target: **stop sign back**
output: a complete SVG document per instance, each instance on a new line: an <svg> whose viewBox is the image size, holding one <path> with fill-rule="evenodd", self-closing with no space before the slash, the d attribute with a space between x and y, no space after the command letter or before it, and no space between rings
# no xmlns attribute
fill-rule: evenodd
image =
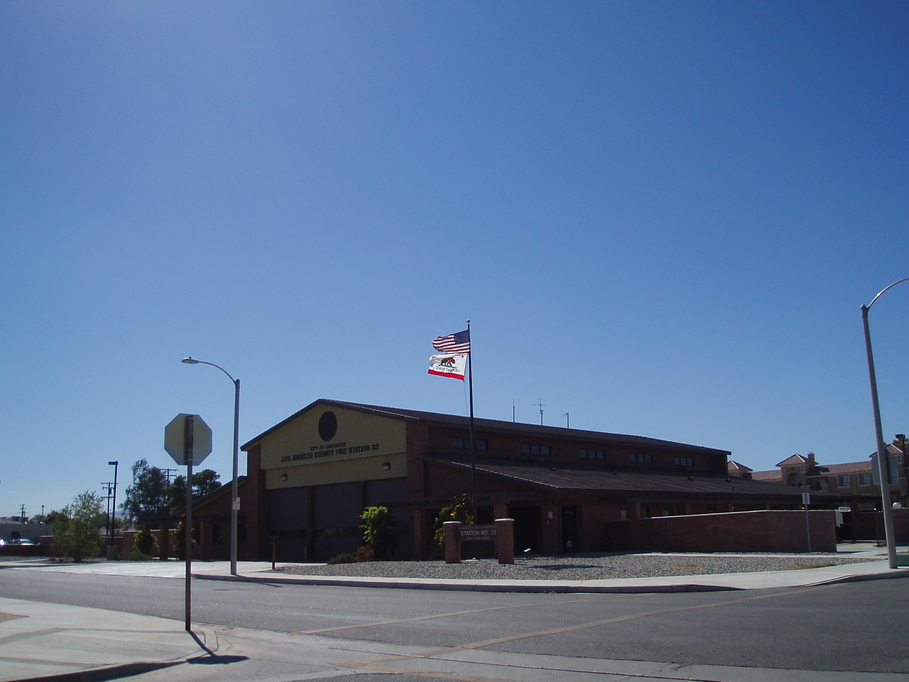
<svg viewBox="0 0 909 682"><path fill-rule="evenodd" d="M180 413L165 428L165 449L178 465L199 464L212 452L212 432L210 428L199 415L192 415ZM186 458L188 453L191 458Z"/></svg>

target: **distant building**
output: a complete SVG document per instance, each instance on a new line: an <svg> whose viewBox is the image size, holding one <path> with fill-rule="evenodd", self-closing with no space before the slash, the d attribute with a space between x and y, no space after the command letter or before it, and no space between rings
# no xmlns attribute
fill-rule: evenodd
<svg viewBox="0 0 909 682"><path fill-rule="evenodd" d="M832 464L818 464L815 453L810 452L803 456L796 453L777 464L778 469L767 471L753 471L743 465L730 461L727 468L729 475L758 481L769 482L810 491L829 493L849 499L855 509L868 510L880 505L880 489L876 482L876 472L872 471L873 454L866 459L855 462ZM900 501L903 506L909 506L909 490L907 490L906 461L903 449L890 443L886 448L888 457L895 459L899 478L889 484L892 502Z"/></svg>

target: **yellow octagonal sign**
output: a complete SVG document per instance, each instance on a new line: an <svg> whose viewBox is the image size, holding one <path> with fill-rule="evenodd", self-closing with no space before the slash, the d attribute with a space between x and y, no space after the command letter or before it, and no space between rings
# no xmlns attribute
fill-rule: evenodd
<svg viewBox="0 0 909 682"><path fill-rule="evenodd" d="M165 428L165 449L178 465L199 465L212 451L212 431L200 416L180 413Z"/></svg>

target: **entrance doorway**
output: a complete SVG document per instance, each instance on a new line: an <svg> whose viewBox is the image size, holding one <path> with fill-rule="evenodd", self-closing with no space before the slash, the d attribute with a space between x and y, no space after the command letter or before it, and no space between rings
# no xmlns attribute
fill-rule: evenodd
<svg viewBox="0 0 909 682"><path fill-rule="evenodd" d="M578 552L578 545L577 528L578 524L577 515L577 510L575 506L562 506L561 511L562 541L562 551L566 553Z"/></svg>

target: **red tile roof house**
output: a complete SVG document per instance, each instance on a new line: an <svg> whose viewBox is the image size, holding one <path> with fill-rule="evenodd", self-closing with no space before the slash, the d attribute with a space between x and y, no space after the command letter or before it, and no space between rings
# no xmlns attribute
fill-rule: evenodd
<svg viewBox="0 0 909 682"><path fill-rule="evenodd" d="M851 513L844 517L839 531L843 539L880 540L883 536L883 523L880 512L881 496L872 458L876 453L861 461L831 464L818 464L814 453L810 452L805 456L794 454L776 465L778 469L756 472L736 462L730 462L728 468L730 476L738 476L797 488L810 493L818 492L831 493L844 498L844 506L850 507ZM894 509L894 525L897 542L909 542L909 512L906 502L909 497L907 492L906 462L903 448L890 443L886 448L888 456L895 460L900 479L890 485L891 503L899 502L903 509Z"/></svg>

